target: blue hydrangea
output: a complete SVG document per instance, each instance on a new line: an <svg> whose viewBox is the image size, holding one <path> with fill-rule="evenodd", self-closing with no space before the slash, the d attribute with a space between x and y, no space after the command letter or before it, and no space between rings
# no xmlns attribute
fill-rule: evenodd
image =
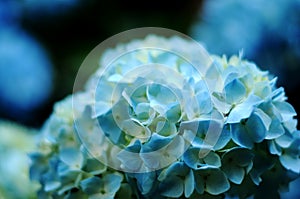
<svg viewBox="0 0 300 199"><path fill-rule="evenodd" d="M0 174L1 178L0 183L0 198L36 198L35 193L39 187L38 183L34 183L30 181L29 174L29 160L27 154L34 149L36 130L27 128L21 125L8 121L0 120L0 154L1 152L0 161Z"/></svg>
<svg viewBox="0 0 300 199"><path fill-rule="evenodd" d="M199 72L186 59L197 60L197 47L191 42L178 37L164 38L151 35L142 40L136 40L106 51L99 63L101 67L89 80L84 91L73 95L55 105L54 112L42 130L43 134L38 151L32 154L31 177L41 183L40 197L119 198L136 198L209 198L262 196L266 187L277 187L269 192L276 196L289 185L287 183L299 176L299 132L296 128L297 123L295 110L286 100L283 88L276 88L276 78L271 78L267 71L262 71L253 63L242 59L241 55L228 58L209 55L203 57L203 66L208 66ZM158 44L166 49L143 48Z"/></svg>

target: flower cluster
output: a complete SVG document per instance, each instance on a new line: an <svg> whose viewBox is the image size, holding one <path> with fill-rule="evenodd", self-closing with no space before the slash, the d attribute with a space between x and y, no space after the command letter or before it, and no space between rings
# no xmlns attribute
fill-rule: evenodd
<svg viewBox="0 0 300 199"><path fill-rule="evenodd" d="M123 183L124 175L119 172L110 170L107 166L103 164L96 159L90 156L86 150L81 145L75 135L72 105L72 98L71 96L55 105L53 113L42 129L42 137L39 143L39 151L29 154L33 162L30 169L30 176L32 180L37 180L41 183L41 188L38 193L38 198L110 198L114 198L117 191L130 198L130 188L127 183ZM83 106L77 103L76 111L83 111ZM72 97L85 98L89 97L82 94L79 94ZM126 193L122 193L122 191L126 189Z"/></svg>
<svg viewBox="0 0 300 199"><path fill-rule="evenodd" d="M229 58L214 56L203 57L193 43L177 37L167 39L150 35L142 41L138 40L106 52L100 63L101 68L90 79L84 92L76 94L56 104L53 114L43 128L43 135L38 152L30 154L33 161L30 173L32 179L38 180L42 186L39 194L41 198L168 198L219 198L225 195L244 198L252 195L261 196L268 190L268 194L279 195L278 190L284 189L300 172L300 134L296 127L297 123L295 110L286 100L283 88L276 88L276 78L271 78L267 72L262 71L253 63L241 59L241 55ZM158 43L166 49L142 48L149 43ZM200 56L203 68L195 68L192 62Z"/></svg>
<svg viewBox="0 0 300 199"><path fill-rule="evenodd" d="M25 198L32 199L36 198L35 193L38 188L38 184L30 181L28 173L29 167L29 161L27 155L30 151L34 150L35 137L36 131L32 129L29 129L21 125L8 121L0 120L0 154L0 174L1 178L0 183L0 198Z"/></svg>

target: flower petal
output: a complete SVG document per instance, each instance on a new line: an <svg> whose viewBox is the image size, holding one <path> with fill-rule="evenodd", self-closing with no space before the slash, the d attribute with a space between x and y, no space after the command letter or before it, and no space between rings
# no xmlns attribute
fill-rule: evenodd
<svg viewBox="0 0 300 199"><path fill-rule="evenodd" d="M273 102L273 103L275 106L279 111L283 119L283 121L287 121L291 119L295 116L296 116L296 112L294 108L287 102L281 102L275 101L277 102Z"/></svg>
<svg viewBox="0 0 300 199"><path fill-rule="evenodd" d="M245 125L242 125L238 123L234 124L231 124L231 132L233 141L237 144L242 147L250 148L250 150L253 146L253 142L249 134L248 133L246 128Z"/></svg>
<svg viewBox="0 0 300 199"><path fill-rule="evenodd" d="M241 81L237 79L235 79L233 80L225 86L224 90L225 94L225 99L227 103L232 104L241 101L241 99L245 96L246 92L246 88L245 87Z"/></svg>
<svg viewBox="0 0 300 199"><path fill-rule="evenodd" d="M224 126L221 133L219 138L217 142L214 146L213 149L215 150L219 150L225 147L227 144L231 139L231 132L230 125L228 124Z"/></svg>
<svg viewBox="0 0 300 199"><path fill-rule="evenodd" d="M261 102L263 101L258 97L252 94L252 95L250 94L246 100L240 104L236 105L231 111L226 121L226 123L237 123L241 121L243 119L248 118L251 114L255 106Z"/></svg>
<svg viewBox="0 0 300 199"><path fill-rule="evenodd" d="M83 155L80 150L73 148L65 148L61 150L59 156L62 161L69 166L73 168L81 169L84 164L85 159L84 159Z"/></svg>
<svg viewBox="0 0 300 199"><path fill-rule="evenodd" d="M106 193L115 194L119 189L121 185L122 179L123 181L123 176L121 174L115 173L111 173L113 174L106 174L103 179L104 187L104 191L105 189Z"/></svg>
<svg viewBox="0 0 300 199"><path fill-rule="evenodd" d="M209 168L204 168L198 171L200 173L196 175L201 175L202 178L205 184L205 190L209 193L213 195L217 195L226 192L230 187L230 185L227 179L225 174L219 169L215 168L211 168L207 167Z"/></svg>
<svg viewBox="0 0 300 199"><path fill-rule="evenodd" d="M194 175L192 170L191 169L185 179L184 184L184 194L186 198L189 198L192 194L194 190L195 186L195 184Z"/></svg>
<svg viewBox="0 0 300 199"><path fill-rule="evenodd" d="M167 178L167 179L159 184L159 188L161 195L166 197L177 198L181 196L183 194L184 190L184 183L182 179L176 176L174 176Z"/></svg>
<svg viewBox="0 0 300 199"><path fill-rule="evenodd" d="M101 178L93 176L93 177L88 178L81 181L80 184L81 187L84 192L90 195L95 194L100 192L102 187L104 186L103 181Z"/></svg>

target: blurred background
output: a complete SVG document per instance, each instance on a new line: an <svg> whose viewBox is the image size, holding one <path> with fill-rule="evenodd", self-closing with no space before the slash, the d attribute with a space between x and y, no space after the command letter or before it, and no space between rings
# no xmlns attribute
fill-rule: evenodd
<svg viewBox="0 0 300 199"><path fill-rule="evenodd" d="M150 1L92 0L0 0L0 120L8 120L25 126L29 128L40 128L52 111L53 104L72 93L73 85L77 71L87 54L98 44L109 37L122 31L134 28L150 26L169 28L182 32L203 43L210 53L229 56L238 53L243 50L245 58L254 62L264 70L268 70L278 78L278 86L284 87L290 103L295 107L296 111L300 114L300 100L298 100L298 94L300 87L300 18L300 0L254 0L250 1L238 0L192 0L188 1L178 0L168 1L154 0Z"/></svg>

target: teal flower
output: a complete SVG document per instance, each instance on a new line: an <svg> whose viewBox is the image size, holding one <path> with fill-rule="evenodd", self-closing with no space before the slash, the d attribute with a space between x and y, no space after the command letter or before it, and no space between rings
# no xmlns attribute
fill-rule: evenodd
<svg viewBox="0 0 300 199"><path fill-rule="evenodd" d="M278 176L286 176L288 180L281 180L273 192L275 197L281 187L286 187L294 175L299 175L299 133L296 128L295 109L287 103L283 88L276 88L276 78L271 79L268 73L260 70L255 64L241 59L241 55L229 58L213 56L203 57L203 68L197 69L187 59L198 60L197 48L193 43L177 37L166 39L154 36L149 36L142 40L134 41L126 45L121 45L107 51L99 62L102 67L90 78L84 91L74 95L55 105L54 112L46 123L42 130L43 135L37 152L32 153L31 178L41 183L40 197L70 198L74 197L89 198L163 198L221 198L226 196L239 197L260 196L263 188L270 184L272 178L271 171L278 171ZM153 47L166 45L166 49Z"/></svg>
<svg viewBox="0 0 300 199"><path fill-rule="evenodd" d="M0 154L1 152L0 161L0 173L1 177L0 184L0 198L36 198L35 193L39 187L38 183L34 183L30 181L29 172L29 163L30 161L26 154L33 150L34 150L34 144L36 140L36 130L27 128L21 125L13 123L8 121L0 120Z"/></svg>
<svg viewBox="0 0 300 199"><path fill-rule="evenodd" d="M192 170L186 165L182 162L178 162L173 164L169 167L163 171L162 171L158 177L158 179L161 183L159 184L159 188L158 188L161 195L166 197L177 198L183 195L187 198L191 196L194 191L195 187L195 183L194 174Z"/></svg>
<svg viewBox="0 0 300 199"><path fill-rule="evenodd" d="M119 174L115 174L111 173L113 174L108 174L101 178L93 176L82 181L81 181L80 185L82 189L86 194L90 195L89 198L108 199L113 199L116 193L119 189L120 188L123 177L123 176Z"/></svg>
<svg viewBox="0 0 300 199"><path fill-rule="evenodd" d="M222 159L222 170L223 170L230 181L236 184L241 184L244 178L249 172L252 168L253 164L253 159L254 155L251 151L251 150L243 148L235 148L231 149L225 153Z"/></svg>
<svg viewBox="0 0 300 199"><path fill-rule="evenodd" d="M299 131L298 131L294 133L294 138L292 142L289 147L282 149L282 153L279 159L282 165L287 169L292 171L296 173L300 173L300 133Z"/></svg>
<svg viewBox="0 0 300 199"><path fill-rule="evenodd" d="M195 184L196 184L195 188L198 194L203 194L205 190L208 193L212 195L217 195L225 192L230 189L230 184L223 171L218 168L213 167L209 166L205 166L196 171L194 171L195 180Z"/></svg>
<svg viewBox="0 0 300 199"><path fill-rule="evenodd" d="M271 124L271 119L262 111L258 109L254 111L253 111L249 118L248 118L244 120L239 123L232 124L231 126L232 138L234 142L243 147L252 148L254 144L254 143L258 143L263 141L266 137L267 131L269 130L270 122Z"/></svg>

